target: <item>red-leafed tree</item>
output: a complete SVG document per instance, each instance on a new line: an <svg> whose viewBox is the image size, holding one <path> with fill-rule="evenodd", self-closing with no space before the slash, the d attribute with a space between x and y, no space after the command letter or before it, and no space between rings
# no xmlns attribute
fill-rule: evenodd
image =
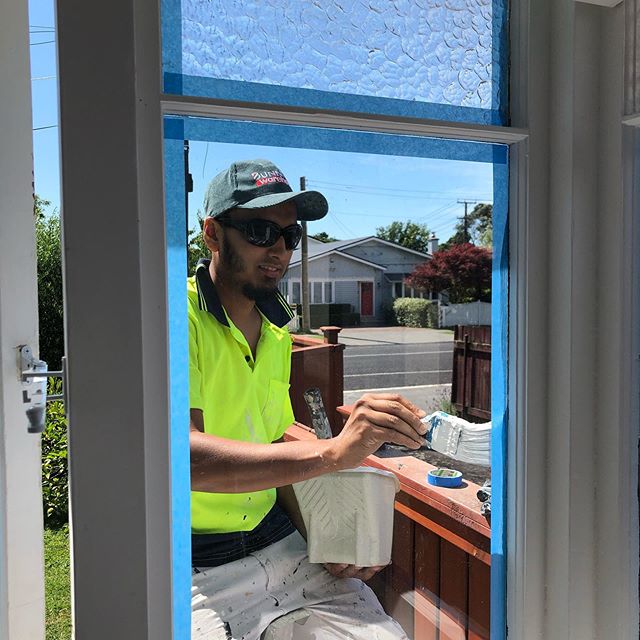
<svg viewBox="0 0 640 640"><path fill-rule="evenodd" d="M446 292L451 303L457 303L468 302L477 300L490 301L491 297L491 279L492 253L490 249L475 246L469 243L456 244L445 250L436 251L430 260L417 266L412 273L405 281L408 285L421 290L437 293Z"/></svg>

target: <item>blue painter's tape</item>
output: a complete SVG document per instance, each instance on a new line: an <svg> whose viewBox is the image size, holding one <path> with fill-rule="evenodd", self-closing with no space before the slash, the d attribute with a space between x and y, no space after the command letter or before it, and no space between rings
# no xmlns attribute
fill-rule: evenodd
<svg viewBox="0 0 640 640"><path fill-rule="evenodd" d="M183 75L182 80L182 95L278 105L327 110L409 117L425 119L494 125L503 124L498 110L477 108L363 95L332 92L314 89L309 89L197 76Z"/></svg>
<svg viewBox="0 0 640 640"><path fill-rule="evenodd" d="M435 486L447 488L455 488L461 486L462 482L462 472L455 470L438 468L440 469L435 469L428 472L427 477L428 483Z"/></svg>
<svg viewBox="0 0 640 640"><path fill-rule="evenodd" d="M496 115L496 124L505 126L509 124L508 106L509 102L509 85L508 81L509 57L508 1L504 0L493 0L492 5L492 70L499 69L499 75L496 81L492 81L492 95L491 99L492 113Z"/></svg>
<svg viewBox="0 0 640 640"><path fill-rule="evenodd" d="M173 637L177 640L188 640L191 636L191 609L190 482L188 426L189 420L189 387L186 277L187 267L186 244L186 221L183 143L181 139L165 139L165 189L168 299L171 441L171 499L172 535L173 621ZM165 121L165 131L175 129L175 123Z"/></svg>
<svg viewBox="0 0 640 640"><path fill-rule="evenodd" d="M169 72L164 72L163 77L164 81L163 86L164 93L168 94L183 95L183 78L182 74L178 74Z"/></svg>
<svg viewBox="0 0 640 640"><path fill-rule="evenodd" d="M171 85L174 91L169 91L165 85L165 93L182 93L182 9L181 0L161 0L160 8L161 20L162 54L162 69L165 76L165 82L168 74L175 77L180 76L178 84Z"/></svg>
<svg viewBox="0 0 640 640"><path fill-rule="evenodd" d="M212 142L239 143L248 143L258 145L366 153L491 163L496 163L495 145L483 143L406 135L383 134L348 130L327 129L316 127L307 127L197 118L184 118L184 139ZM506 155L499 152L499 159L506 163Z"/></svg>
<svg viewBox="0 0 640 640"><path fill-rule="evenodd" d="M185 137L185 122L182 117L172 116L164 117L163 123L164 127L164 136L165 140L177 140L184 141Z"/></svg>
<svg viewBox="0 0 640 640"><path fill-rule="evenodd" d="M508 194L509 190L508 163L494 165L493 242L492 292L491 414L492 420L491 451L492 503L491 538L491 595L490 616L491 640L504 640L506 636L506 591L507 575L506 552L507 480L508 378L508 293L509 271Z"/></svg>

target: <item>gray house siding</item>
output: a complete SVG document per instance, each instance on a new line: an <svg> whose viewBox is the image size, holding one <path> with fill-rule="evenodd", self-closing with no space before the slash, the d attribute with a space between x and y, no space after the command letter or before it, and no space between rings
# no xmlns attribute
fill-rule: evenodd
<svg viewBox="0 0 640 640"><path fill-rule="evenodd" d="M373 315L360 318L364 324L383 324L386 319L386 310L393 302L393 292L394 282L400 282L413 271L414 267L429 259L427 255L423 255L373 239L349 246L350 241L342 241L326 245L316 244L310 245L309 278L312 288L314 282L331 283L332 301L336 303L351 304L354 310L361 314L361 299L359 282L373 282ZM292 258L295 264L291 267L281 285L283 293L289 292L290 300L293 301L293 283L301 280L300 254L298 249ZM299 295L300 285L296 284L296 295ZM324 255L317 255L323 251L331 252ZM320 291L319 284L314 291ZM288 281L292 283L289 288Z"/></svg>
<svg viewBox="0 0 640 640"><path fill-rule="evenodd" d="M359 300L358 281L336 281L334 285L335 289L335 303L350 304L354 305L354 310L360 312L354 302Z"/></svg>

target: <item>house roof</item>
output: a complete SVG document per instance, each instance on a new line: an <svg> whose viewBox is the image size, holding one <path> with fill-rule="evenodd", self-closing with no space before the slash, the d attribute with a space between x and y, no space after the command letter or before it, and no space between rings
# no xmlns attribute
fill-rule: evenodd
<svg viewBox="0 0 640 640"><path fill-rule="evenodd" d="M375 236L368 236L359 238L345 240L341 240L327 243L310 242L308 246L309 260L315 259L323 255L336 252L345 257L358 260L379 268L385 268L375 263L362 258L358 258L342 251L344 249L359 245L369 241L375 241L427 259L432 255L404 247L396 243L381 239ZM301 247L299 247L293 252L290 264L291 267L301 262Z"/></svg>

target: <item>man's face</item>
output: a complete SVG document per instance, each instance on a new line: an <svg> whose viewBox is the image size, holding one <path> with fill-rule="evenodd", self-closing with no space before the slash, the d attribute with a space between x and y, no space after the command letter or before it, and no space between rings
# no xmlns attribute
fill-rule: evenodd
<svg viewBox="0 0 640 640"><path fill-rule="evenodd" d="M249 299L259 301L272 294L277 288L278 283L284 275L288 267L292 252L285 247L284 239L280 237L272 247L260 247L253 245L247 241L241 231L223 225L220 244L218 276L235 290L239 290ZM273 207L254 209L235 209L229 214L233 221L245 221L257 219L265 219L285 227L296 223L296 208L294 203L288 202Z"/></svg>

